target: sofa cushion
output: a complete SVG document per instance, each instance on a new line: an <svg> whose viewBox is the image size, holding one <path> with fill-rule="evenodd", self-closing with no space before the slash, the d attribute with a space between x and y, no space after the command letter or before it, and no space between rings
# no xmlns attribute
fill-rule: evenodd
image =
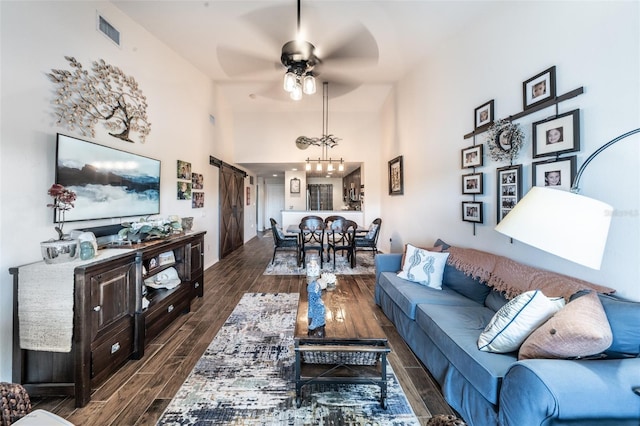
<svg viewBox="0 0 640 426"><path fill-rule="evenodd" d="M612 333L604 310L596 293L594 292L573 300L529 336L522 345L519 352L519 359L542 358L573 358L584 357L600 353L606 350L612 344Z"/></svg>
<svg viewBox="0 0 640 426"><path fill-rule="evenodd" d="M452 290L448 289L437 290L400 278L394 272L382 272L379 277L377 285L383 291L392 299L409 318L415 319L415 314L416 306L421 303L425 303L440 304L450 306L478 306L477 303Z"/></svg>
<svg viewBox="0 0 640 426"><path fill-rule="evenodd" d="M504 354L489 353L478 350L477 345L478 336L492 318L494 312L486 307L478 305L457 309L450 306L431 304L419 304L416 310L416 323L427 333L434 343L449 361L472 385L485 399L497 405L501 380L510 366L516 361L516 353Z"/></svg>
<svg viewBox="0 0 640 426"><path fill-rule="evenodd" d="M640 303L621 299L610 295L598 294L611 328L613 340L611 345L605 352L609 358L626 357L638 357L640 354L640 321ZM576 294L572 299L578 297L585 295L589 291L583 291Z"/></svg>
<svg viewBox="0 0 640 426"><path fill-rule="evenodd" d="M406 255L403 262L402 269L398 274L399 277L411 281L436 289L441 289L443 276L444 266L450 253L444 253L432 252L407 244L406 249Z"/></svg>
<svg viewBox="0 0 640 426"><path fill-rule="evenodd" d="M523 293L511 300L496 312L487 326L480 335L478 341L478 348L483 351L503 353L517 351L520 346L529 335L564 306L564 299L560 298L549 299L540 291L534 290Z"/></svg>
<svg viewBox="0 0 640 426"><path fill-rule="evenodd" d="M443 285L456 291L480 304L484 304L485 300L491 289L479 280L467 275L453 266L447 263L444 268L443 281Z"/></svg>
<svg viewBox="0 0 640 426"><path fill-rule="evenodd" d="M497 312L501 308L509 301L502 292L495 290L491 290L487 296L484 303L487 307Z"/></svg>

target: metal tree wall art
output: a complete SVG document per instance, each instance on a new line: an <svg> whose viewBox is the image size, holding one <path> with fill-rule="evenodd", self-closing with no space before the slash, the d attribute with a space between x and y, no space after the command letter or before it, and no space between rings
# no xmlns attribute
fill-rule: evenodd
<svg viewBox="0 0 640 426"><path fill-rule="evenodd" d="M145 138L150 132L150 125L146 112L147 104L146 99L133 77L125 75L123 71L117 67L107 64L101 59L92 63L91 73L83 68L81 64L73 57L64 56L71 66L71 71L66 70L54 69L47 76L58 85L54 102L57 119L56 124L67 128L72 131L78 128L84 136L89 135L95 137L95 124L102 120L110 135L128 142L133 142L130 138L130 132L138 132L141 144L145 142Z"/></svg>

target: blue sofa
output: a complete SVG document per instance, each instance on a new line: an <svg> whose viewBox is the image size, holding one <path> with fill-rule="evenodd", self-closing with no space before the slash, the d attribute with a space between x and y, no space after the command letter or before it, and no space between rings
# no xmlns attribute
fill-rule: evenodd
<svg viewBox="0 0 640 426"><path fill-rule="evenodd" d="M480 351L477 346L478 337L495 314L507 301L502 294L446 263L441 291L399 278L396 274L401 268L402 254L377 254L375 263L376 271L375 300L409 346L438 382L446 400L471 426L506 425L526 426L531 425L634 425L640 425L640 343L640 304L599 294L613 333L613 344L601 359L575 360L541 359L518 360L516 352L503 354Z"/></svg>

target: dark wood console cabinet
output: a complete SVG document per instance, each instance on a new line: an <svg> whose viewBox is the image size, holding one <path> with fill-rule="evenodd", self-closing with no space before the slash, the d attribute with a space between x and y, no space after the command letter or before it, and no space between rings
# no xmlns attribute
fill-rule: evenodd
<svg viewBox="0 0 640 426"><path fill-rule="evenodd" d="M85 405L91 400L91 390L103 382L129 359L140 359L144 354L144 347L181 314L189 312L192 299L203 296L204 231L128 246L120 253L111 248L109 257L82 264L74 268L72 275L74 290L73 335L70 352L53 352L21 349L20 342L18 291L20 286L20 267L10 269L14 285L13 370L13 381L22 384L32 396L73 395L78 408ZM144 280L170 267L175 268L181 281L180 285L172 289L145 289ZM170 251L176 261L157 266L158 257ZM46 268L46 264L40 262L30 266ZM143 296L150 302L143 310Z"/></svg>

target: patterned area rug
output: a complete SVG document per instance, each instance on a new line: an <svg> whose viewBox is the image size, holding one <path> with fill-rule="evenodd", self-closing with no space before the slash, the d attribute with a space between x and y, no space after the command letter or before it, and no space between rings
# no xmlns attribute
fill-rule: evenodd
<svg viewBox="0 0 640 426"><path fill-rule="evenodd" d="M358 252L356 255L356 267L352 269L345 256L342 256L339 251L336 260L336 266L334 271L333 264L333 258L328 263L325 259L321 272L325 272L342 275L350 275L375 274L374 256L369 252ZM264 275L306 275L305 268L297 266L296 254L294 252L278 251L273 265L270 260L263 274Z"/></svg>
<svg viewBox="0 0 640 426"><path fill-rule="evenodd" d="M246 293L213 340L159 420L158 425L394 425L398 426L419 424L390 365L387 366L388 388L387 411L381 408L379 402L379 387L371 385L305 386L303 390L303 403L300 409L295 407L293 330L295 326L298 294L292 293L267 294Z"/></svg>

